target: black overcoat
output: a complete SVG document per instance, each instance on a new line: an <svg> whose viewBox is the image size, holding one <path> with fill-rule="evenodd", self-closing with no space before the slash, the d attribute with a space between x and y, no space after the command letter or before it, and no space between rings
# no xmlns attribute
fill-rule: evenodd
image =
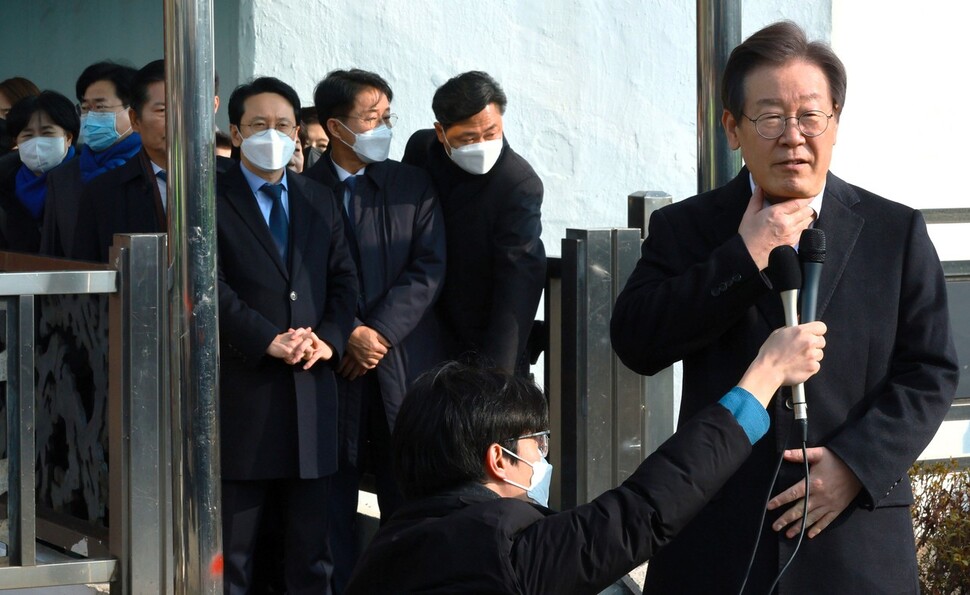
<svg viewBox="0 0 970 595"><path fill-rule="evenodd" d="M378 331L391 343L391 348L374 371L377 375L389 427L393 429L395 418L410 383L433 364L438 339L428 315L441 290L445 273L445 234L440 207L429 176L421 169L390 160L368 165L351 202L359 268L359 294L355 325L365 325ZM351 461L356 461L357 433L362 413L362 379L352 382L341 382L341 438L345 443ZM332 189L340 210L345 187L338 179L331 158L327 154L304 175Z"/></svg>
<svg viewBox="0 0 970 595"><path fill-rule="evenodd" d="M343 230L343 222L330 189L287 171L289 206L289 262L283 263L249 184L236 164L218 179L217 198L219 322L220 340L220 430L222 479L235 480L294 478L319 478L335 472L337 463L337 394L333 368L343 351L351 329L357 290L357 276ZM277 334L296 327L310 327L336 350L332 362L319 362L307 371L264 353Z"/></svg>
<svg viewBox="0 0 970 595"><path fill-rule="evenodd" d="M920 213L848 184L829 172L817 224L826 234L827 251L818 294L818 316L828 327L822 371L807 382L809 447L826 446L846 463L863 485L857 500L813 540L806 539L780 585L779 593L913 593L918 591L912 526L908 506L913 502L907 471L934 435L949 408L958 378L942 269ZM612 321L612 339L616 352L631 369L649 375L683 359L682 424L737 382L769 333L784 324L780 298L769 290L737 231L752 192L747 168L719 189L668 206L653 214L639 263L616 303ZM720 494L648 568L648 593L736 593L754 544L778 451L788 444L793 419L784 394L773 401L771 431ZM796 545L769 528L779 512L768 514L755 567L746 592L764 593ZM803 476L802 465L784 464L772 496L796 483Z"/></svg>
<svg viewBox="0 0 970 595"><path fill-rule="evenodd" d="M671 539L735 471L752 450L749 440L730 412L720 405L709 406L647 459L622 485L606 492L587 504L556 514L543 507L512 498L502 498L482 485L472 484L404 504L380 530L362 556L348 588L347 595L379 593L571 594L596 594L651 557Z"/></svg>
<svg viewBox="0 0 970 595"><path fill-rule="evenodd" d="M74 259L107 262L109 249L113 242L113 235L117 233L164 233L167 229L167 221L151 162L144 149L123 164L96 177L82 189L79 202L77 227L74 232L74 248L71 254Z"/></svg>
<svg viewBox="0 0 970 595"><path fill-rule="evenodd" d="M475 352L511 373L525 350L545 281L546 259L541 237L541 207L544 187L533 168L504 141L501 155L491 170L483 175L468 174L452 162L437 139L434 130L421 130L413 134L406 148L403 161L424 168L431 174L443 209L447 240L448 258L445 284L436 308L443 332L447 358L454 359L468 352Z"/></svg>

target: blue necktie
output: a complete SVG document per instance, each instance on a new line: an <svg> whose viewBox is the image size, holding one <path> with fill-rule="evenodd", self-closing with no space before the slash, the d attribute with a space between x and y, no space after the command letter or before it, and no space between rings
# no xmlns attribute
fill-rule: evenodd
<svg viewBox="0 0 970 595"><path fill-rule="evenodd" d="M282 196L283 188L282 184L267 184L262 185L261 190L271 197L273 201L269 219L269 229L279 251L281 257L285 262L288 242L288 221L282 205Z"/></svg>
<svg viewBox="0 0 970 595"><path fill-rule="evenodd" d="M164 170L158 170L160 171L156 172L156 176L164 182L167 183L167 172Z"/></svg>

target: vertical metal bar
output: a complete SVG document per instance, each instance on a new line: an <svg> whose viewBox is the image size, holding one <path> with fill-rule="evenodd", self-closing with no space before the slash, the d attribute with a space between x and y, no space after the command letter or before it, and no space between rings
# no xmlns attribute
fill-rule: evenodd
<svg viewBox="0 0 970 595"><path fill-rule="evenodd" d="M642 455L646 456L655 451L674 431L678 403L675 388L675 364L649 377L642 378L641 390L643 407ZM648 223L652 213L672 202L672 197L664 191L639 191L628 196L628 223L630 227L639 228L642 238L646 238L648 231ZM626 370L618 361L617 366Z"/></svg>
<svg viewBox="0 0 970 595"><path fill-rule="evenodd" d="M111 552L119 561L118 579L112 586L112 593L131 593L132 554L131 545L131 514L128 495L131 488L130 471L130 415L126 387L130 386L131 352L126 347L126 339L131 318L127 316L129 295L128 262L128 250L113 246L110 261L118 264L119 275L118 291L109 296L109 342L108 357L109 389L107 414L109 457L109 544Z"/></svg>
<svg viewBox="0 0 970 595"><path fill-rule="evenodd" d="M544 386L549 404L551 439L549 461L559 472L554 474L550 494L550 506L557 510L563 510L562 499L562 481L563 459L562 386L563 362L562 339L564 323L562 309L562 258L549 257L547 261L547 276L544 297L544 318L549 335L548 346L544 354Z"/></svg>
<svg viewBox="0 0 970 595"><path fill-rule="evenodd" d="M627 227L640 230L640 239L646 237L650 218L653 212L664 206L673 203L672 195L662 191L638 191L628 195L627 205L628 209Z"/></svg>
<svg viewBox="0 0 970 595"><path fill-rule="evenodd" d="M111 301L112 327L121 329L111 333L112 408L120 413L110 418L119 423L111 428L121 437L113 439L114 450L122 456L112 460L113 466L122 467L116 472L123 480L111 485L122 492L112 503L121 508L118 528L112 523L112 538L120 537L119 558L123 560L121 581L127 593L170 593L172 586L169 577L168 505L167 496L169 445L166 436L168 427L161 422L168 419L166 411L170 404L165 392L168 385L163 360L167 359L166 294L166 244L164 235L117 236L112 260L119 263L120 283L119 292Z"/></svg>
<svg viewBox="0 0 970 595"><path fill-rule="evenodd" d="M561 301L562 323L561 444L561 505L563 509L570 508L586 501L585 480L585 435L581 427L581 420L585 419L585 360L584 321L585 267L585 245L583 241L570 237L567 230L567 237L561 241L562 261L562 297Z"/></svg>
<svg viewBox="0 0 970 595"><path fill-rule="evenodd" d="M9 522L11 543L10 558L12 564L20 566L36 566L35 431L34 332L34 295L23 295L17 298L13 316L8 321L8 327L16 326L16 333L9 333L7 347L11 354L11 365L15 367L7 386L8 431L9 441L8 459L10 483L8 487L8 497L10 505L10 518Z"/></svg>
<svg viewBox="0 0 970 595"><path fill-rule="evenodd" d="M613 289L612 268L612 231L608 229L591 229L587 230L567 230L567 234L572 233L583 239L586 246L585 273L586 277L585 316L579 319L585 327L585 344L586 358L582 364L586 370L585 400L587 404L583 431L586 436L586 495L588 501L616 485L615 460L615 423L613 369L609 325L612 309Z"/></svg>
<svg viewBox="0 0 970 595"><path fill-rule="evenodd" d="M616 473L614 483L622 482L637 468L642 460L644 404L642 398L642 377L625 367L610 349L614 390L613 399L615 406L615 451L614 456ZM636 265L639 256L640 236L640 229L614 229L612 236L612 281L610 307L611 311L618 295L623 288Z"/></svg>
<svg viewBox="0 0 970 595"><path fill-rule="evenodd" d="M740 155L729 148L725 132L720 124L722 108L719 96L719 76L722 72L732 49L741 42L741 0L697 0L697 82L698 192L702 192L721 186L736 175L741 163Z"/></svg>
<svg viewBox="0 0 970 595"><path fill-rule="evenodd" d="M222 550L220 508L218 417L218 320L216 286L215 172L213 103L214 97L213 0L164 0L169 187L168 208L173 289L170 293L172 333L178 340L172 342L173 510L176 593L222 593Z"/></svg>

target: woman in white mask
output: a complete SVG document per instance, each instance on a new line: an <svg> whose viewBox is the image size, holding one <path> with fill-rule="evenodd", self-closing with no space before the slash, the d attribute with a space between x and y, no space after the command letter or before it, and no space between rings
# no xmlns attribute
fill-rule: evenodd
<svg viewBox="0 0 970 595"><path fill-rule="evenodd" d="M10 161L9 166L0 171L0 211L3 215L0 227L0 248L35 253L40 247L40 232L47 195L47 175L49 171L75 156L74 142L78 135L80 123L75 107L68 98L54 91L43 91L38 95L25 98L13 106L7 118L10 135L16 139L20 159Z"/></svg>

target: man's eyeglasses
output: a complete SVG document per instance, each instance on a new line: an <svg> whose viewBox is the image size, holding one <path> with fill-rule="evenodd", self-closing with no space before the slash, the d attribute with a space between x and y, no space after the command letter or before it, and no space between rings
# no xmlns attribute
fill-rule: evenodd
<svg viewBox="0 0 970 595"><path fill-rule="evenodd" d="M398 115L394 113L383 116L378 116L374 115L363 117L348 115L344 117L355 119L363 123L367 129L371 129L375 128L382 123L392 129L398 120Z"/></svg>
<svg viewBox="0 0 970 595"><path fill-rule="evenodd" d="M795 119L800 133L806 137L817 137L826 131L830 120L835 114L826 114L820 110L812 110L804 113L799 116L783 116L779 114L765 114L753 119L742 113L742 116L754 123L758 134L766 140L773 140L782 136L786 130L788 120Z"/></svg>
<svg viewBox="0 0 970 595"><path fill-rule="evenodd" d="M524 435L514 438L508 439L507 442L515 442L519 440L531 438L536 440L538 446L538 450L541 456L544 458L548 456L549 448L549 440L551 432L547 430L539 432Z"/></svg>
<svg viewBox="0 0 970 595"><path fill-rule="evenodd" d="M295 129L296 125L286 120L280 120L273 128L277 131L286 136L291 136ZM242 124L241 127L248 127L256 133L262 132L270 128L269 124L265 121L259 120L248 124Z"/></svg>
<svg viewBox="0 0 970 595"><path fill-rule="evenodd" d="M103 113L115 112L119 110L119 108L126 108L129 106L122 104L112 106L104 104L96 104L92 106L85 104L75 104L75 109L79 115L84 115L90 112Z"/></svg>

